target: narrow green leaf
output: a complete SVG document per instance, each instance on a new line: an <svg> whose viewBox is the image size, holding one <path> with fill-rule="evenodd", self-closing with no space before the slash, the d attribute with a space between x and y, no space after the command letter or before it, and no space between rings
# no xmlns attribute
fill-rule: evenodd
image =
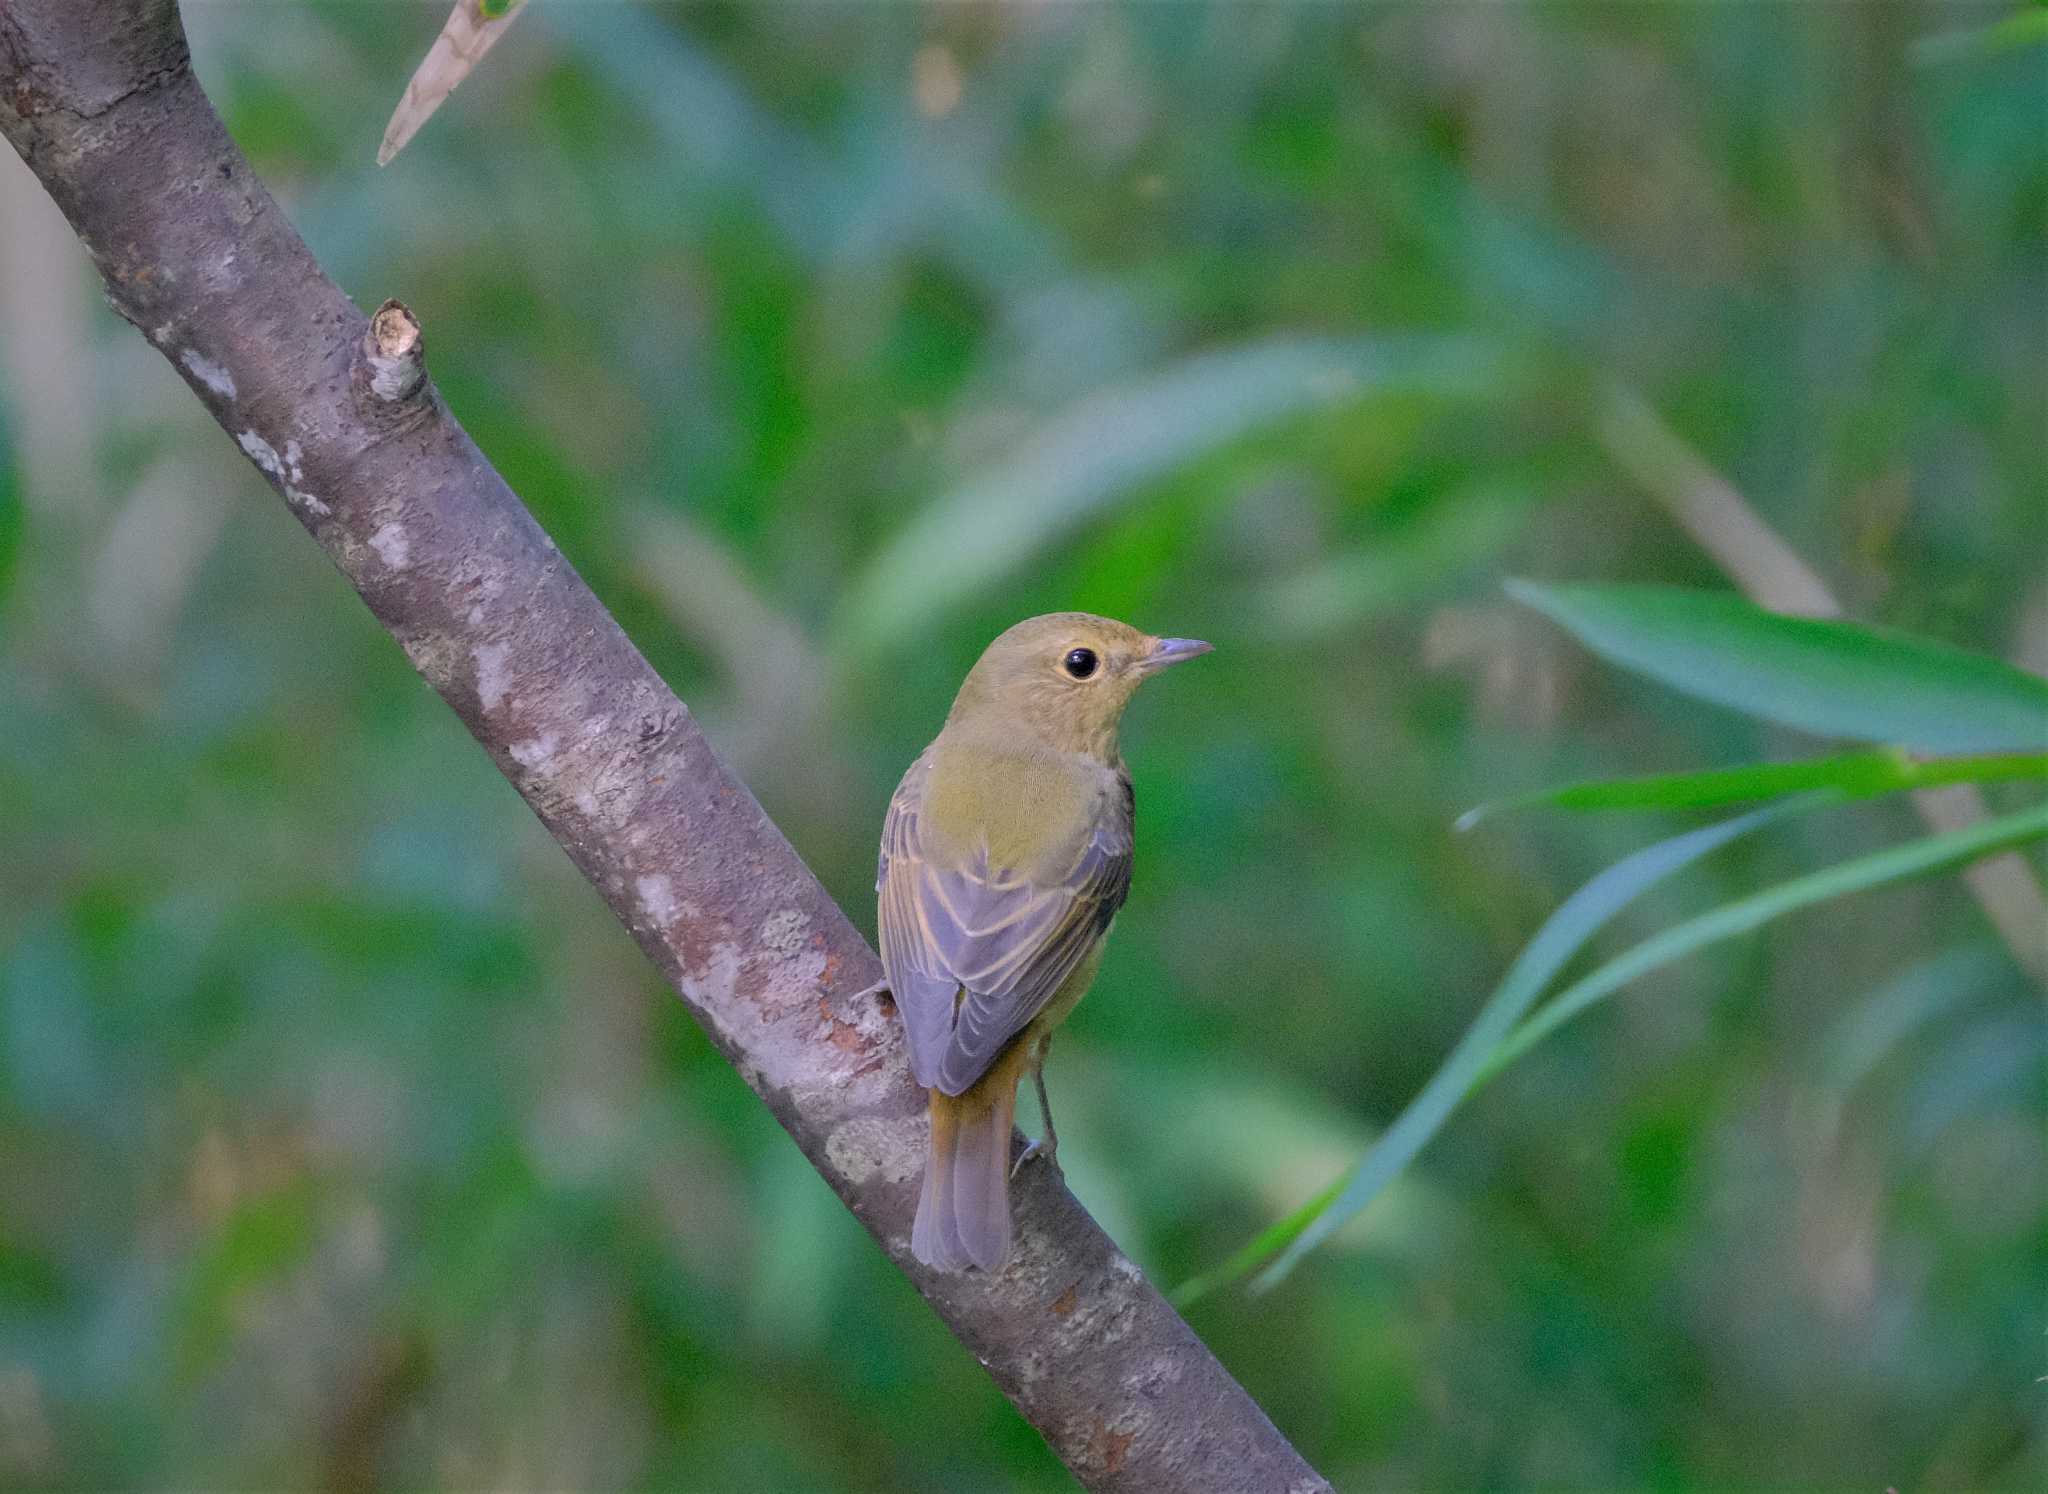
<svg viewBox="0 0 2048 1494"><path fill-rule="evenodd" d="M1670 838L1637 852L1596 875L1555 911L1530 941L1443 1065L1376 1143L1331 1202L1301 1228L1255 1285L1260 1291L1279 1284L1304 1255L1368 1205L1429 1140L1472 1085L1483 1064L1565 964L1613 916L1650 887L1733 839L1792 813L1838 801L1837 796L1823 793L1784 801L1737 818Z"/></svg>
<svg viewBox="0 0 2048 1494"><path fill-rule="evenodd" d="M1285 1250L1254 1284L1261 1292L1279 1283L1307 1253L1365 1207L1414 1157L1464 1098L1572 1016L1639 976L1799 908L1882 885L1932 875L2048 836L2048 804L1826 868L1714 910L1645 941L1568 988L1528 1020L1515 1024L1561 965L1621 906L1651 884L1731 839L1783 815L1841 801L1841 795L1821 791L1777 803L1731 821L1657 844L1610 868L1574 894L1540 930L1450 1056L1325 1207L1303 1226L1298 1215L1316 1210L1327 1193L1274 1226L1200 1284L1205 1291L1247 1273L1260 1246Z"/></svg>
<svg viewBox="0 0 2048 1494"><path fill-rule="evenodd" d="M1789 793L1829 787L1851 797L1869 797L1903 790L1959 783L2048 779L2048 754L1995 754L1916 760L1893 748L1795 762L1758 764L1696 772L1586 781L1489 802L1466 812L1455 823L1463 831L1498 813L1530 807L1553 807L1576 811L1707 808L1777 797Z"/></svg>
<svg viewBox="0 0 2048 1494"><path fill-rule="evenodd" d="M1750 931L1768 921L1813 904L1884 885L1943 872L1994 853L2048 837L2048 802L2025 810L1867 855L1787 881L1682 923L1638 945L1567 988L1524 1022L1486 1060L1477 1078L1482 1081L1500 1071L1573 1016L1643 974L1672 963L1711 944Z"/></svg>
<svg viewBox="0 0 2048 1494"><path fill-rule="evenodd" d="M1509 594L1549 617L1606 659L1698 697L1817 734L1893 744L1920 751L1957 753L2038 752L2048 747L2048 683L1995 659L1911 635L1852 623L1780 616L1730 594L1644 586L1549 586L1511 580Z"/></svg>
<svg viewBox="0 0 2048 1494"><path fill-rule="evenodd" d="M1341 1176L1292 1212L1268 1227L1219 1266L1184 1282L1169 1294L1169 1301L1178 1309L1184 1310L1197 1301L1248 1276L1278 1252L1294 1241L1336 1198L1345 1183Z"/></svg>

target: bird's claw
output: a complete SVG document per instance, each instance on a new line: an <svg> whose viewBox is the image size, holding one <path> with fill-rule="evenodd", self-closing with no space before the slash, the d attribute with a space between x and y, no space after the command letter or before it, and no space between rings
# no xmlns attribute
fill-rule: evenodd
<svg viewBox="0 0 2048 1494"><path fill-rule="evenodd" d="M1031 1141L1016 1159L1010 1171L1012 1180L1026 1163L1041 1156L1047 1164L1056 1167L1057 1142L1040 1139Z"/></svg>

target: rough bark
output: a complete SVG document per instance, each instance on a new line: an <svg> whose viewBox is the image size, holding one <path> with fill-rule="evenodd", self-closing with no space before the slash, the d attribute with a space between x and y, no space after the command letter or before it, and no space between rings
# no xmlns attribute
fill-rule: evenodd
<svg viewBox="0 0 2048 1494"><path fill-rule="evenodd" d="M104 278L108 303L161 350L480 742L835 1191L1083 1483L1103 1490L1307 1490L1327 1487L1050 1171L1027 1168L1017 1181L1018 1250L999 1275L935 1276L906 1252L922 1150L922 1097L908 1078L893 1010L875 994L878 960L668 690L456 422L422 374L420 329L404 309L387 305L372 324L325 275L228 136L193 75L174 0L0 0L0 129L61 207Z"/></svg>

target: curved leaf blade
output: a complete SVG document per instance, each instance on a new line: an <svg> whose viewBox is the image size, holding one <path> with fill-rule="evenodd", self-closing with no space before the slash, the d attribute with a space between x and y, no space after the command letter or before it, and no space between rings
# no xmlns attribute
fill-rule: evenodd
<svg viewBox="0 0 2048 1494"><path fill-rule="evenodd" d="M1295 1240L1326 1209L1337 1199L1345 1180L1339 1177L1295 1210L1269 1226L1217 1267L1188 1279L1168 1294L1170 1304L1181 1310L1250 1274Z"/></svg>
<svg viewBox="0 0 2048 1494"><path fill-rule="evenodd" d="M1499 1072L1572 1017L1641 976L1715 943L1750 931L1764 923L1822 901L1947 871L1984 857L2048 837L2048 802L2017 812L1897 846L1797 877L1696 917L1647 940L1573 984L1520 1025L1486 1060L1478 1076L1481 1081Z"/></svg>
<svg viewBox="0 0 2048 1494"><path fill-rule="evenodd" d="M1552 586L1513 580L1506 587L1513 597L1552 619L1603 658L1692 695L1816 734L1898 745L1919 751L1959 753L2038 752L2048 748L2048 683L1998 660L1911 635L1847 622L1781 616L1729 594L1649 586Z"/></svg>
<svg viewBox="0 0 2048 1494"><path fill-rule="evenodd" d="M1254 1285L1257 1291L1279 1284L1304 1255L1360 1211L1408 1164L1461 1101L1573 1016L1638 977L1713 944L1820 901L1955 869L1983 857L2048 838L2048 804L1896 847L1803 876L1696 917L1636 946L1568 988L1534 1015L1514 1025L1566 958L1621 905L1651 883L1740 834L1791 812L1843 801L1824 791L1788 799L1728 822L1660 843L1610 868L1579 891L1545 924L1443 1066L1373 1148L1339 1193L1325 1193L1275 1225L1219 1269L1182 1287L1206 1292L1251 1271L1254 1252L1293 1239ZM1559 925L1566 922L1580 926L1567 949ZM1305 1226L1300 1217L1317 1209L1327 1197L1330 1202ZM1504 1014L1511 1031L1496 1040Z"/></svg>
<svg viewBox="0 0 2048 1494"><path fill-rule="evenodd" d="M1266 1291L1284 1279L1303 1256L1365 1208L1426 1144L1473 1085L1492 1051L1506 1038L1568 960L1621 909L1655 884L1730 841L1791 813L1839 801L1835 795L1819 794L1789 800L1653 844L1604 870L1568 898L1539 929L1441 1067L1370 1150L1340 1192L1287 1243L1279 1258L1259 1276L1254 1288ZM1278 1238L1277 1226L1262 1238Z"/></svg>
<svg viewBox="0 0 2048 1494"><path fill-rule="evenodd" d="M1893 748L1792 762L1755 764L1694 772L1584 781L1487 802L1461 815L1454 826L1462 832L1495 815L1524 808L1551 807L1580 812L1637 809L1699 809L1773 798L1789 793L1828 788L1859 799L1910 789L1965 783L2048 779L2048 753L1979 755L1916 760Z"/></svg>

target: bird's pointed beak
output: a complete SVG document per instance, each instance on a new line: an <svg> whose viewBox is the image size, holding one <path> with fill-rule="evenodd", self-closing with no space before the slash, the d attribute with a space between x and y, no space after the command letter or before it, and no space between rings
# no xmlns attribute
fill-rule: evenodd
<svg viewBox="0 0 2048 1494"><path fill-rule="evenodd" d="M1141 669L1148 673L1212 651L1213 645L1205 641L1183 638L1163 638L1155 641L1150 651L1139 662Z"/></svg>

